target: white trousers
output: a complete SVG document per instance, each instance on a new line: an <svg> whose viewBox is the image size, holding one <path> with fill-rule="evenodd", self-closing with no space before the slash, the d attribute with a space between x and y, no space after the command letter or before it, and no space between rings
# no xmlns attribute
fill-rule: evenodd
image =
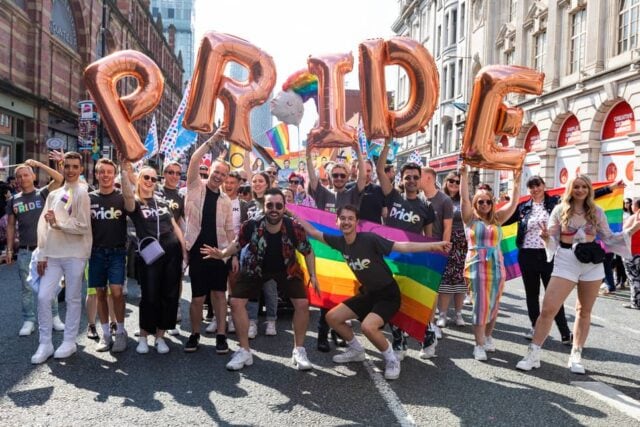
<svg viewBox="0 0 640 427"><path fill-rule="evenodd" d="M57 298L58 286L63 275L65 280L65 298L66 308L64 341L75 343L79 328L82 304L82 286L86 259L78 258L48 258L47 267L41 279L38 295L39 344L52 344L52 313L50 308L52 299Z"/></svg>

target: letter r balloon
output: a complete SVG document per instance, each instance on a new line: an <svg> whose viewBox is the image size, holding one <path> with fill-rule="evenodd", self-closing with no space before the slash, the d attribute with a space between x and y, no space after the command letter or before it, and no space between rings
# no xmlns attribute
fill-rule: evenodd
<svg viewBox="0 0 640 427"><path fill-rule="evenodd" d="M503 97L509 93L541 94L544 80L544 74L525 67L505 65L495 65L486 67L480 70L475 79L462 144L461 155L465 163L471 166L483 168L503 170L521 169L527 152L522 149L499 146L495 141L496 135L505 135L516 136L520 129L523 115L522 109L515 107L507 107L503 102Z"/></svg>
<svg viewBox="0 0 640 427"><path fill-rule="evenodd" d="M103 122L117 149L128 161L135 162L139 160L145 155L146 151L132 122L151 112L160 102L164 87L164 80L161 70L152 60L142 53L132 50L126 50L113 53L90 64L84 71L84 82L96 105L103 118ZM117 82L123 77L132 77L136 79L138 84L134 92L125 96L120 96L117 89Z"/></svg>
<svg viewBox="0 0 640 427"><path fill-rule="evenodd" d="M215 114L216 99L220 98L224 107L223 126L228 128L228 140L248 150L252 150L252 141L249 122L251 109L265 102L268 98L275 84L276 78L275 64L271 56L245 40L231 35L214 32L207 32L202 39L194 69L189 99L186 108L183 123L186 128L205 133L212 133ZM231 61L241 64L249 70L249 77L245 83L224 76L225 66Z"/></svg>

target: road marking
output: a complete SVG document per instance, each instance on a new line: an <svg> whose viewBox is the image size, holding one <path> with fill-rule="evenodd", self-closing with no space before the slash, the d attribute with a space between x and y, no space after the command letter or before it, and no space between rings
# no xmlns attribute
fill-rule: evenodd
<svg viewBox="0 0 640 427"><path fill-rule="evenodd" d="M376 369L372 361L367 359L364 364L378 391L381 396L386 403L388 408L392 411L401 426L417 426L411 415L406 412L399 398L380 373Z"/></svg>
<svg viewBox="0 0 640 427"><path fill-rule="evenodd" d="M640 402L622 393L610 386L600 382L583 382L575 381L570 383L586 393L604 402L630 417L640 421Z"/></svg>

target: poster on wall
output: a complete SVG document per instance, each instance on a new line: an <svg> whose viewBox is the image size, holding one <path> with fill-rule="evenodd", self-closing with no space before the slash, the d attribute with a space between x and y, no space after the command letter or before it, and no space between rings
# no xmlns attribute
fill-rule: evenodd
<svg viewBox="0 0 640 427"><path fill-rule="evenodd" d="M554 186L558 187L566 185L568 181L576 177L581 171L581 166L580 153L578 149L572 146L560 149L558 149L558 153L555 171L555 179Z"/></svg>

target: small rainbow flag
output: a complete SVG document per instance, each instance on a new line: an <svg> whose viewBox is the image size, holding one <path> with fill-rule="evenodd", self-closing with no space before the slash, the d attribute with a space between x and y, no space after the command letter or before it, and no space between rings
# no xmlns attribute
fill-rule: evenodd
<svg viewBox="0 0 640 427"><path fill-rule="evenodd" d="M318 80L316 75L308 72L308 70L304 69L296 72L289 76L283 84L282 89L284 91L291 90L300 95L304 102L311 98L317 101L318 84Z"/></svg>
<svg viewBox="0 0 640 427"><path fill-rule="evenodd" d="M273 128L266 131L266 135L269 140L274 151L276 157L284 155L289 153L289 137L288 128L285 123L280 123Z"/></svg>
<svg viewBox="0 0 640 427"><path fill-rule="evenodd" d="M393 252L385 258L401 290L402 300L400 309L391 320L392 324L396 325L418 340L422 341L428 320L432 313L441 279L447 260L446 254L428 252L408 254ZM341 253L318 241L310 238L316 257L316 272L320 285L320 297L313 290L309 289L309 300L312 305L329 309L356 294L360 285L346 263ZM321 231L328 234L339 235L335 214L311 208L294 205L287 205L288 209L309 222ZM429 241L433 240L415 234L365 221L360 221L357 231L370 231L393 241ZM301 266L305 267L304 258L298 252L297 256ZM305 269L305 277L308 281L308 274Z"/></svg>
<svg viewBox="0 0 640 427"><path fill-rule="evenodd" d="M503 240L501 244L501 249L503 253L505 267L507 276L506 280L510 280L522 276L518 262L518 250L516 244L517 226L517 222L503 227ZM596 204L603 209L607 217L607 220L612 231L617 232L622 231L622 212L623 192L623 188L616 188L613 192L595 199ZM554 196L561 196L564 192L566 188L562 187L549 190L547 190L547 194ZM593 183L594 190L610 184L608 182ZM519 202L521 203L528 200L531 196L527 195L520 198Z"/></svg>

